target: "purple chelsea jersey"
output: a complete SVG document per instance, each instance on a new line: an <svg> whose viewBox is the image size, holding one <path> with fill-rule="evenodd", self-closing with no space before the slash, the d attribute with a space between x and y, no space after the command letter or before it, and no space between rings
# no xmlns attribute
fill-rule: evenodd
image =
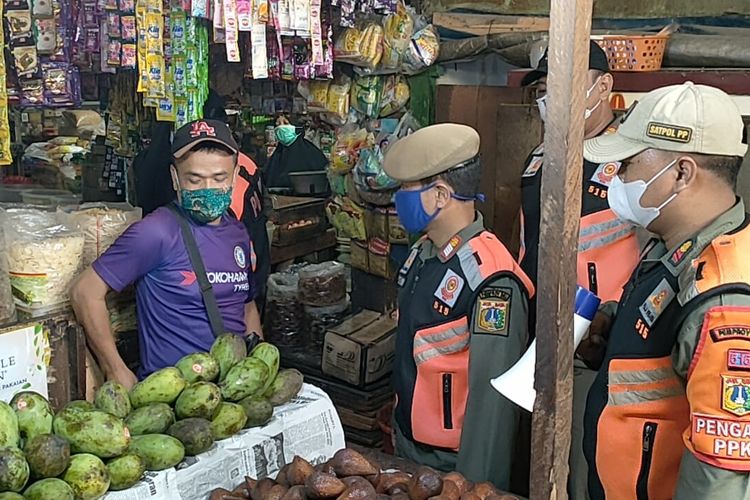
<svg viewBox="0 0 750 500"><path fill-rule="evenodd" d="M187 253L176 217L167 207L161 207L125 231L106 252L94 262L93 269L111 289L119 292L134 282L136 286L136 299L141 367L138 374L140 379L159 369L176 364L183 355L210 349L214 339L198 283ZM242 223L226 215L218 225L200 225L191 221L191 227L210 281L227 331L245 335L245 304L254 299L255 289L252 270L254 259L252 244Z"/></svg>

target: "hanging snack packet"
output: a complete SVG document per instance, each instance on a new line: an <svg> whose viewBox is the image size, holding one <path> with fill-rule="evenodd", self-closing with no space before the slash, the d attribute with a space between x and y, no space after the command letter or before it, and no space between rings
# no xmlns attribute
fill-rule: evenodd
<svg viewBox="0 0 750 500"><path fill-rule="evenodd" d="M129 42L133 42L136 40L138 32L137 33L136 19L134 15L125 15L120 18L121 28L121 37L124 41Z"/></svg>
<svg viewBox="0 0 750 500"><path fill-rule="evenodd" d="M122 44L119 39L110 38L107 48L107 65L114 67L119 67L121 62L121 58Z"/></svg>
<svg viewBox="0 0 750 500"><path fill-rule="evenodd" d="M433 25L429 25L413 35L409 48L405 54L404 59L404 69L407 74L413 74L418 73L435 63L439 55L440 42L438 34Z"/></svg>
<svg viewBox="0 0 750 500"><path fill-rule="evenodd" d="M120 15L116 12L108 12L106 17L107 21L107 29L108 35L112 38L120 38L121 36Z"/></svg>
<svg viewBox="0 0 750 500"><path fill-rule="evenodd" d="M32 27L32 21L31 12L26 1L8 1L5 16L9 30L9 38L14 39L31 35Z"/></svg>
<svg viewBox="0 0 750 500"><path fill-rule="evenodd" d="M381 76L357 76L351 90L351 103L353 108L370 118L375 118L379 115L381 108L381 101L383 85Z"/></svg>
<svg viewBox="0 0 750 500"><path fill-rule="evenodd" d="M186 17L184 11L173 9L170 21L170 32L173 54L177 56L183 55L186 47L185 37L186 33Z"/></svg>
<svg viewBox="0 0 750 500"><path fill-rule="evenodd" d="M174 93L176 98L184 98L187 92L186 79L186 75L185 56L176 56L173 61L173 71Z"/></svg>
<svg viewBox="0 0 750 500"><path fill-rule="evenodd" d="M191 17L208 19L208 10L209 12L208 4L209 0L192 0L191 11Z"/></svg>
<svg viewBox="0 0 750 500"><path fill-rule="evenodd" d="M135 69L137 64L137 52L136 45L132 43L126 43L122 45L122 54L120 66L125 69Z"/></svg>
<svg viewBox="0 0 750 500"><path fill-rule="evenodd" d="M384 22L384 52L382 64L383 68L389 70L399 69L404 55L409 46L410 41L413 34L414 26L413 19L402 2L399 1L397 11L393 14L389 15Z"/></svg>
<svg viewBox="0 0 750 500"><path fill-rule="evenodd" d="M244 32L250 32L252 27L252 0L237 0L236 4L237 8L237 15L238 21L239 31Z"/></svg>

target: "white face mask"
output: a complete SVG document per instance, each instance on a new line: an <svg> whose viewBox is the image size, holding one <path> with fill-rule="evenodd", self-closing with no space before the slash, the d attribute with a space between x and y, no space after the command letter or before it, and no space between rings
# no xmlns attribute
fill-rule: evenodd
<svg viewBox="0 0 750 500"><path fill-rule="evenodd" d="M640 202L648 187L675 164L678 160L673 160L647 182L640 180L624 183L618 175L614 176L608 190L608 203L613 212L621 219L646 228L660 215L662 209L676 197L677 193L673 194L658 207L643 207Z"/></svg>
<svg viewBox="0 0 750 500"><path fill-rule="evenodd" d="M546 94L536 100L542 122L546 122L547 114L547 103L548 95ZM584 114L585 120L588 120L601 103L601 100L598 100L596 105L592 109L586 108ZM590 97L591 93L598 83L601 77L594 82L594 84L586 91L586 100Z"/></svg>

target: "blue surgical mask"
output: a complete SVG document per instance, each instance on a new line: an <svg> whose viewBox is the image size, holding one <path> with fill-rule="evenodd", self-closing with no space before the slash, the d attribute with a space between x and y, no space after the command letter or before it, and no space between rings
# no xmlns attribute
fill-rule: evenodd
<svg viewBox="0 0 750 500"><path fill-rule="evenodd" d="M433 214L428 214L424 209L421 198L422 193L435 187L435 182L418 190L406 190L402 189L396 192L395 197L395 202L398 218L406 231L414 234L423 232L431 221L438 215L441 209L437 209Z"/></svg>

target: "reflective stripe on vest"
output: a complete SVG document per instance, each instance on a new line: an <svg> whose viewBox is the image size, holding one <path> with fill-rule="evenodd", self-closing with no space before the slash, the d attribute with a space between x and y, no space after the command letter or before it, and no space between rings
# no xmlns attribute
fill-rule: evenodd
<svg viewBox="0 0 750 500"><path fill-rule="evenodd" d="M624 286L638 263L640 254L635 229L631 224L618 219L612 210L603 210L580 218L579 243L577 258L577 274L578 284L587 288L598 295L603 302L619 300ZM595 290L590 289L595 286Z"/></svg>
<svg viewBox="0 0 750 500"><path fill-rule="evenodd" d="M596 451L597 470L607 500L632 500L644 498L651 500L670 500L673 496L683 449L675 445L688 422L687 415L688 405L680 379L673 370L671 356L653 359L613 359L609 366L609 400L598 422L598 435L607 437L599 442Z"/></svg>
<svg viewBox="0 0 750 500"><path fill-rule="evenodd" d="M396 341L396 351L394 365L394 386L399 401L394 414L397 425L406 437L427 446L455 450L459 447L469 388L469 360L471 333L469 329L469 319L475 304L476 292L488 279L503 273L513 274L526 286L529 295L533 295L533 286L501 242L491 233L484 231L464 243L445 264L437 256L423 260L418 250L401 271L399 305L401 311ZM440 291L449 272L459 280L459 291L451 305L441 302Z"/></svg>

